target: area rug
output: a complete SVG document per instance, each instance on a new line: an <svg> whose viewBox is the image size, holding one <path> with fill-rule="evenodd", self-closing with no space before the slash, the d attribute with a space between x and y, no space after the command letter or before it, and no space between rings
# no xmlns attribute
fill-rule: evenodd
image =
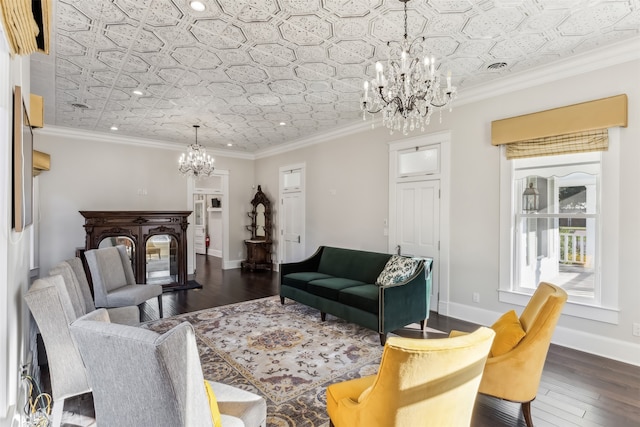
<svg viewBox="0 0 640 427"><path fill-rule="evenodd" d="M326 322L321 322L319 311L287 299L286 305L281 305L279 297L270 297L262 299L229 305L181 315L149 323L147 327L161 333L184 321L190 322L195 329L205 378L239 387L261 395L267 400L267 427L324 427L330 425L326 410L326 387L332 383L376 373L382 352L377 333L328 315Z"/></svg>

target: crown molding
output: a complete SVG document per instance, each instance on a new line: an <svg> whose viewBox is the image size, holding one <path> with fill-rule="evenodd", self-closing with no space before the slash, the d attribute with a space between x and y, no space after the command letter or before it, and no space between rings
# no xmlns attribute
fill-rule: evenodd
<svg viewBox="0 0 640 427"><path fill-rule="evenodd" d="M612 44L561 60L524 71L477 86L459 91L458 97L454 102L454 107L480 101L513 92L533 87L623 63L640 59L640 36L617 43Z"/></svg>
<svg viewBox="0 0 640 427"><path fill-rule="evenodd" d="M45 127L38 129L34 129L34 133L39 135L81 139L85 141L94 142L118 144L150 148L162 149L180 152L184 151L187 146L176 143L122 135L114 135L97 132L45 124ZM243 159L248 160L255 160L255 154L233 151L213 150L204 146L210 154L214 156Z"/></svg>
<svg viewBox="0 0 640 427"><path fill-rule="evenodd" d="M501 78L495 81L459 91L459 96L454 103L454 107L472 103L528 88L627 62L640 59L640 36L625 41L613 44L546 65ZM367 120L345 125L326 132L322 132L271 148L255 152L255 158L260 159L299 149L333 139L354 134L370 129L373 121ZM376 127L381 126L381 121L377 115L373 123Z"/></svg>
<svg viewBox="0 0 640 427"><path fill-rule="evenodd" d="M374 121L369 120L350 123L330 130L321 132L286 143L268 149L256 151L255 154L256 159L266 158L272 156L295 150L342 137L362 132L371 129L372 125L381 126L381 120L375 117Z"/></svg>
<svg viewBox="0 0 640 427"><path fill-rule="evenodd" d="M498 79L492 82L461 90L455 102L454 107L473 103L494 97L563 79L623 63L640 59L640 36L620 42L608 45L559 61ZM380 118L376 116L375 120L357 121L323 132L316 133L278 146L250 153L234 151L208 150L214 156L252 160L270 157L361 132L382 126ZM92 141L123 144L180 151L184 151L184 146L173 143L134 137L112 135L49 125L34 131L38 134L69 137Z"/></svg>

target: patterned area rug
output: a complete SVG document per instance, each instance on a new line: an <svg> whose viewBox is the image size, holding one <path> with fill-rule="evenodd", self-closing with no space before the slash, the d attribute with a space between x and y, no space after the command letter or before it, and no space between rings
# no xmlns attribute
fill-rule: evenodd
<svg viewBox="0 0 640 427"><path fill-rule="evenodd" d="M318 311L290 300L283 306L277 296L219 307L173 317L149 323L147 327L161 333L184 321L190 322L195 328L205 378L239 387L261 395L267 400L267 426L272 427L324 427L329 425L326 409L326 387L335 382L376 373L382 352L378 333L327 315L327 322L321 322Z"/></svg>

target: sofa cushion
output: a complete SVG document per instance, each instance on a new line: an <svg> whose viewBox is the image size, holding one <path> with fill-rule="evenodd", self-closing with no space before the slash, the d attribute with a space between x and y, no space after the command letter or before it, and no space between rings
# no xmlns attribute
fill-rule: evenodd
<svg viewBox="0 0 640 427"><path fill-rule="evenodd" d="M314 280L320 279L331 278L332 276L323 273L313 272L298 272L288 274L282 277L282 284L295 288L303 290L307 290L307 283Z"/></svg>
<svg viewBox="0 0 640 427"><path fill-rule="evenodd" d="M314 295L330 299L337 301L341 290L351 287L364 285L365 283L359 281L343 278L335 278L320 279L312 281L307 284L307 291Z"/></svg>
<svg viewBox="0 0 640 427"><path fill-rule="evenodd" d="M393 255L388 261L376 280L376 284L383 286L388 286L403 282L412 276L419 264L419 260L407 257L397 255Z"/></svg>
<svg viewBox="0 0 640 427"><path fill-rule="evenodd" d="M340 277L360 281L366 283L374 283L379 274L383 269L390 256L389 254L330 247L324 247L317 271L336 277Z"/></svg>
<svg viewBox="0 0 640 427"><path fill-rule="evenodd" d="M348 306L360 309L374 314L378 314L379 306L379 291L378 286L369 284L366 285L349 287L340 291L338 301Z"/></svg>

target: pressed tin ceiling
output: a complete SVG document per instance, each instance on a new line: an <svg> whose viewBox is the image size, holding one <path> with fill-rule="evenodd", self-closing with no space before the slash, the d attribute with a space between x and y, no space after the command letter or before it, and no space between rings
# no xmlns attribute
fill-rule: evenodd
<svg viewBox="0 0 640 427"><path fill-rule="evenodd" d="M375 61L387 59L386 42L403 38L403 4L397 0L202 0L207 7L202 13L190 9L188 0L60 0L55 3L51 55L33 54L31 64L31 92L45 96L45 122L51 125L184 144L194 140L193 124L200 124L199 142L210 149L256 152L361 120L359 101L364 76L373 77ZM640 35L640 0L612 1L589 0L413 0L408 3L408 37L426 36L428 49L438 58L442 74L450 70L462 100L466 89Z"/></svg>

